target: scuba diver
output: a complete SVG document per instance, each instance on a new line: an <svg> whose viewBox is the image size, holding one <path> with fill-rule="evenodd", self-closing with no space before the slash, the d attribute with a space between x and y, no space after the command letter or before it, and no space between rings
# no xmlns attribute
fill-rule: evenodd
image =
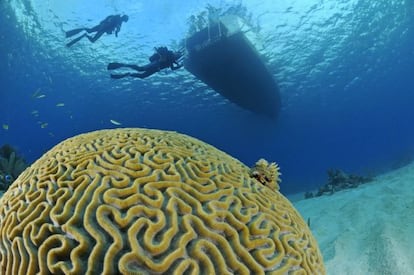
<svg viewBox="0 0 414 275"><path fill-rule="evenodd" d="M104 33L111 34L115 31L115 35L117 38L123 22L127 22L129 18L127 15L110 15L100 22L97 26L90 28L79 28L71 30L66 32L66 38L71 37L83 31L87 31L85 33L66 44L67 47L69 47L81 40L82 38L87 37L89 41L93 43L101 37ZM97 33L92 36L87 34L95 32Z"/></svg>
<svg viewBox="0 0 414 275"><path fill-rule="evenodd" d="M174 52L170 50L166 47L157 47L159 48L154 48L156 52L149 58L150 63L144 66L132 65L120 63L113 62L108 64L107 69L112 70L125 67L130 68L137 71L142 73L131 73L115 74L111 74L110 77L114 79L118 79L129 76L143 79L154 74L162 69L168 68L168 66L172 70L176 70L182 67L184 65L179 63L181 58L184 56L182 50Z"/></svg>

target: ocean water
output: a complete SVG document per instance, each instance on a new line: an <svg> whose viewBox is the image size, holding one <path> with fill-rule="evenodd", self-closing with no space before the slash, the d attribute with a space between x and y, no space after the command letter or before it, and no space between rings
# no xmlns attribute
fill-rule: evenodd
<svg viewBox="0 0 414 275"><path fill-rule="evenodd" d="M338 168L350 173L375 176L396 168L414 159L414 16L414 2L410 0L362 0L212 1L125 1L73 1L5 0L0 3L0 125L0 145L10 143L31 163L60 141L78 134L98 129L124 127L140 127L173 130L198 138L228 153L250 166L261 157L278 163L282 172L281 192L287 195L317 188L327 181L326 171L330 168ZM208 4L224 9L233 7L236 13L251 23L248 34L280 87L282 106L279 117L273 120L240 108L206 86L184 69L176 71L165 70L147 79L111 80L105 66L110 62L144 63L152 53L154 47L163 45L174 48L185 38L189 27L188 18L205 10ZM77 27L94 25L110 14L127 13L131 19L122 26L118 39L111 35L105 35L94 44L84 40L70 48L65 47L65 31ZM121 123L115 126L110 120Z"/></svg>

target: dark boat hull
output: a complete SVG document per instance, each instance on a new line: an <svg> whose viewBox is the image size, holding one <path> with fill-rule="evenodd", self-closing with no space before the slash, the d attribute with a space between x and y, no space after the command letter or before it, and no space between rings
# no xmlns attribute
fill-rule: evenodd
<svg viewBox="0 0 414 275"><path fill-rule="evenodd" d="M186 44L188 55L184 63L186 69L214 90L239 106L259 114L263 114L273 118L277 117L280 109L280 98L278 85L270 72L251 43L241 31L227 36L225 25L217 24L215 28L205 29L188 38Z"/></svg>

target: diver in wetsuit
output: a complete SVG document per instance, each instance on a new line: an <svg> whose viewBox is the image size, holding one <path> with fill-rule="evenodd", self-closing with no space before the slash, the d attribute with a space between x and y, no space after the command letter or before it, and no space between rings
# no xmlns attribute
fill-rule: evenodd
<svg viewBox="0 0 414 275"><path fill-rule="evenodd" d="M93 43L101 37L104 33L111 34L115 31L115 36L117 37L123 22L127 22L129 18L127 15L110 15L100 22L97 26L90 28L79 28L71 30L66 32L66 36L67 38L75 35L83 31L87 31L85 33L66 44L67 47L69 47L81 40L82 38L87 37L89 41ZM93 36L87 34L95 32L97 33Z"/></svg>
<svg viewBox="0 0 414 275"><path fill-rule="evenodd" d="M141 73L133 73L113 74L109 75L114 79L118 79L129 76L134 77L141 78L145 78L154 74L162 69L169 68L176 70L184 66L178 62L183 56L182 51L177 51L175 52L170 50L166 47L155 48L155 52L149 59L150 63L144 66L132 65L120 63L113 62L108 64L107 69L112 70L125 67L126 68L130 68Z"/></svg>

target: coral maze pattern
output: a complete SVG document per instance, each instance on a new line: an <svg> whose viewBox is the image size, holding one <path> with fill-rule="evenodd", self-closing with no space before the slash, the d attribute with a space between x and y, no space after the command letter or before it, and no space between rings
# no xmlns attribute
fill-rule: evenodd
<svg viewBox="0 0 414 275"><path fill-rule="evenodd" d="M120 129L91 132L69 139L56 146L25 171L4 195L0 202L0 260L2 274L147 274L278 274L291 272L297 274L323 274L324 269L319 249L306 224L289 202L278 192L272 190L249 177L249 168L233 158L209 145L190 137L173 132L142 129Z"/></svg>

